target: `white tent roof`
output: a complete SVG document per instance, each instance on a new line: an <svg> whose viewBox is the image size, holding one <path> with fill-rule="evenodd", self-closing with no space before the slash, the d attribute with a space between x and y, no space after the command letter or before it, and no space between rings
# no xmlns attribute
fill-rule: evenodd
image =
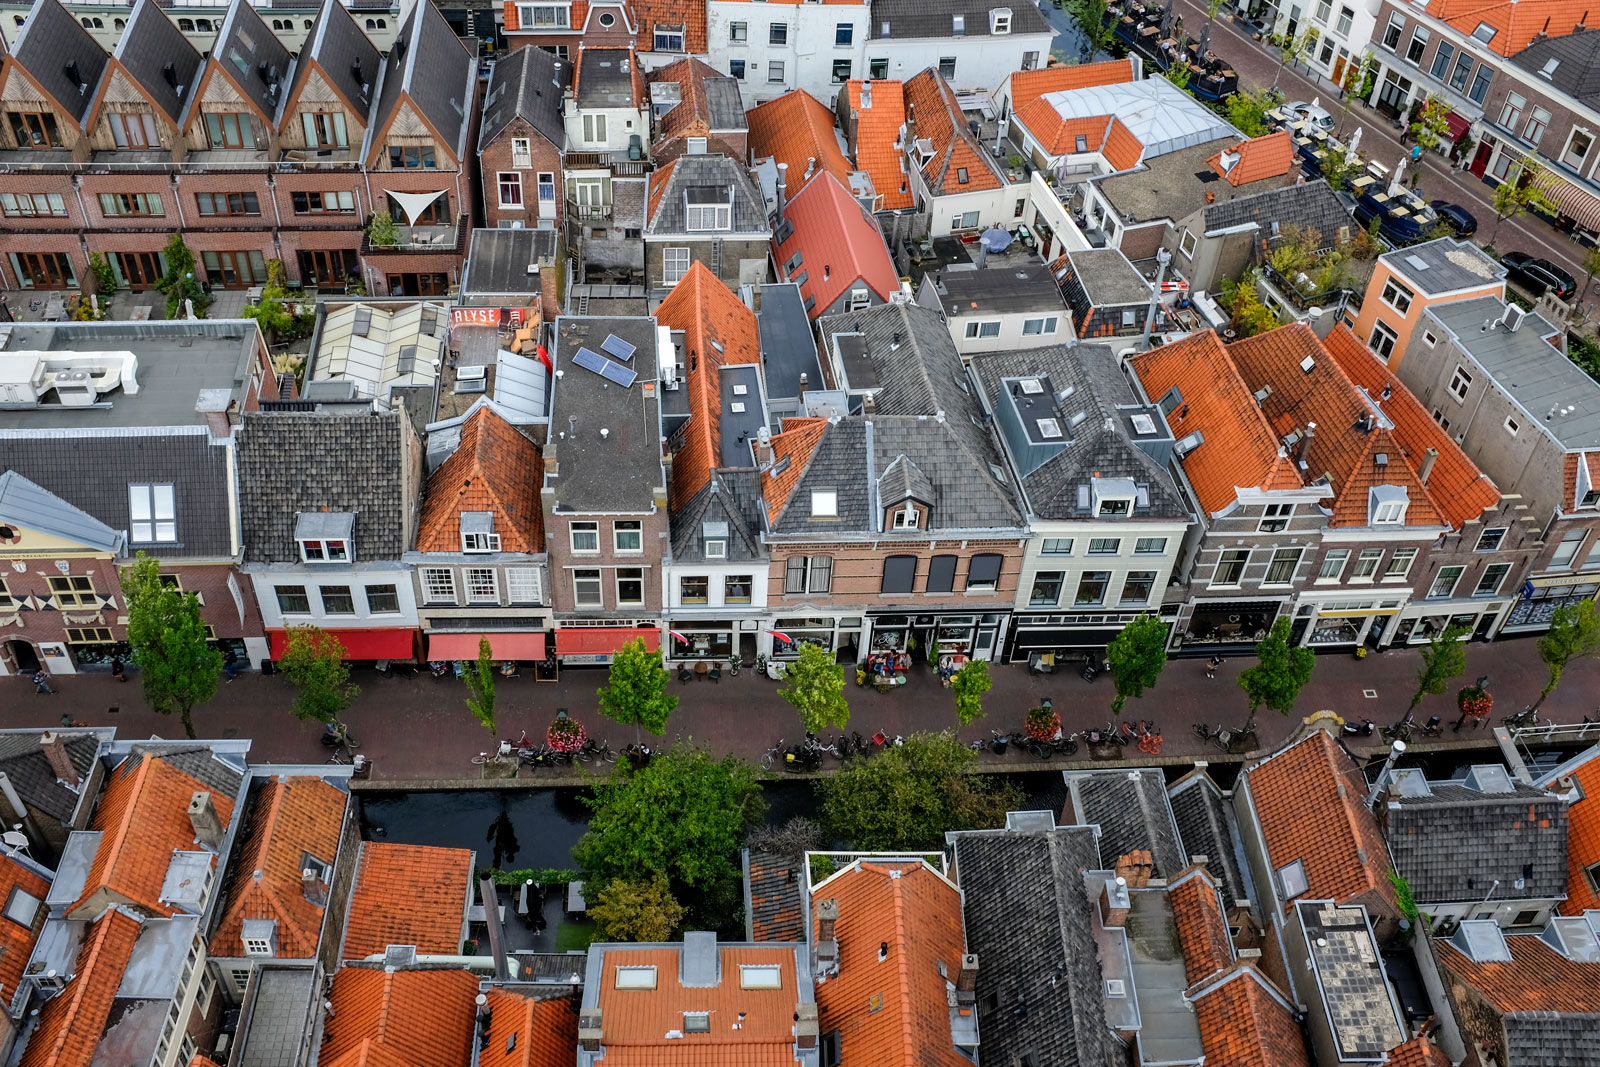
<svg viewBox="0 0 1600 1067"><path fill-rule="evenodd" d="M1144 146L1146 159L1225 137L1244 137L1238 131L1164 78L1152 77L1142 81L1052 92L1043 97L1063 119L1070 120L1112 115L1119 119Z"/></svg>

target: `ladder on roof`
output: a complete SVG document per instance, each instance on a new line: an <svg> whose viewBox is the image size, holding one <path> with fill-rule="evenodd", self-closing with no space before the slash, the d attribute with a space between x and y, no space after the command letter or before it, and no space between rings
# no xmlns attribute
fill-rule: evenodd
<svg viewBox="0 0 1600 1067"><path fill-rule="evenodd" d="M576 301L576 315L587 315L589 298L588 294L585 293L577 296Z"/></svg>
<svg viewBox="0 0 1600 1067"><path fill-rule="evenodd" d="M723 242L720 240L714 240L712 250L712 261L711 266L712 272L720 277L723 271Z"/></svg>

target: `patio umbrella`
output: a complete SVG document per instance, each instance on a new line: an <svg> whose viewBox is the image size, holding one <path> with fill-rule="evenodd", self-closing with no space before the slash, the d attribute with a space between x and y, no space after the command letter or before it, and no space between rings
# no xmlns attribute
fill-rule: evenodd
<svg viewBox="0 0 1600 1067"><path fill-rule="evenodd" d="M1209 23L1202 28L1197 48L1196 57L1202 63L1209 49L1209 41L1210 25Z"/></svg>
<svg viewBox="0 0 1600 1067"><path fill-rule="evenodd" d="M1162 12L1162 16L1160 25L1163 35L1167 33L1172 21L1173 9L1173 0L1167 0Z"/></svg>
<svg viewBox="0 0 1600 1067"><path fill-rule="evenodd" d="M982 242L989 251L998 253L1005 250L1013 240L1012 235L1006 230L999 228L992 228L985 231L981 236Z"/></svg>
<svg viewBox="0 0 1600 1067"><path fill-rule="evenodd" d="M1409 152L1403 152L1393 171L1391 183L1388 188L1388 194L1392 196L1398 194L1402 187L1402 181L1406 165L1410 157Z"/></svg>
<svg viewBox="0 0 1600 1067"><path fill-rule="evenodd" d="M1359 158L1358 153L1358 146L1362 136L1363 131L1363 127L1358 127L1350 139L1346 154L1347 161L1353 163Z"/></svg>

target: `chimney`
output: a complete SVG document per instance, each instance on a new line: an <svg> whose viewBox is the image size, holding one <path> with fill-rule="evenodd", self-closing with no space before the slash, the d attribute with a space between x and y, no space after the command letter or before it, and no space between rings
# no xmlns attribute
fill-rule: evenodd
<svg viewBox="0 0 1600 1067"><path fill-rule="evenodd" d="M956 982L956 987L958 994L975 994L976 983L979 967L979 959L976 953L967 953L962 956Z"/></svg>
<svg viewBox="0 0 1600 1067"><path fill-rule="evenodd" d="M220 848L223 836L223 827L213 803L212 793L203 790L193 793L188 809L189 815L197 843L209 849L216 850Z"/></svg>
<svg viewBox="0 0 1600 1067"><path fill-rule="evenodd" d="M577 420L575 415L569 415L568 439L576 441L577 437L576 425Z"/></svg>
<svg viewBox="0 0 1600 1067"><path fill-rule="evenodd" d="M545 443L542 449L542 456L544 471L547 476L554 476L557 472L557 442L553 438Z"/></svg>
<svg viewBox="0 0 1600 1067"><path fill-rule="evenodd" d="M1216 196L1215 192L1211 190L1207 190L1205 196L1205 201L1208 205L1215 203Z"/></svg>
<svg viewBox="0 0 1600 1067"><path fill-rule="evenodd" d="M818 935L813 951L813 973L819 977L838 973L839 947L836 935L836 924L839 914L839 907L835 898L818 902L816 909L818 924Z"/></svg>
<svg viewBox="0 0 1600 1067"><path fill-rule="evenodd" d="M40 738L40 745L49 763L52 772L56 778L74 789L80 784L81 778L70 760L65 739L58 731L46 731Z"/></svg>
<svg viewBox="0 0 1600 1067"><path fill-rule="evenodd" d="M1308 422L1301 441L1299 451L1296 462L1305 463L1309 454L1310 445L1315 433L1316 427L1316 422Z"/></svg>
<svg viewBox="0 0 1600 1067"><path fill-rule="evenodd" d="M836 940L836 925L839 915L839 905L835 898L818 902L816 908L818 923L818 934L819 940L826 941Z"/></svg>
<svg viewBox="0 0 1600 1067"><path fill-rule="evenodd" d="M1150 852L1143 850L1135 850L1119 858L1115 867L1115 874L1129 888L1141 889L1146 887L1153 872L1153 860Z"/></svg>
<svg viewBox="0 0 1600 1067"><path fill-rule="evenodd" d="M776 189L776 224L781 225L784 220L784 213L786 202L786 192L788 163L779 163L777 167L778 175Z"/></svg>
<svg viewBox="0 0 1600 1067"><path fill-rule="evenodd" d="M1099 898L1102 925L1109 928L1124 927L1130 908L1130 902L1127 879L1120 875L1105 882Z"/></svg>
<svg viewBox="0 0 1600 1067"><path fill-rule="evenodd" d="M819 1033L818 1008L815 1002L798 1002L794 1013L796 1046L799 1050L816 1049Z"/></svg>
<svg viewBox="0 0 1600 1067"><path fill-rule="evenodd" d="M809 180L815 170L817 162L816 157L808 157L807 167L804 176L803 180Z"/></svg>
<svg viewBox="0 0 1600 1067"><path fill-rule="evenodd" d="M229 415L233 401L231 390L219 388L208 388L199 391L195 408L196 412L204 415L208 429L212 437L220 439L230 437L232 432L232 426Z"/></svg>
<svg viewBox="0 0 1600 1067"><path fill-rule="evenodd" d="M771 466L773 462L773 452L770 437L770 430L765 425L758 430L755 451L757 466L761 469L765 469Z"/></svg>
<svg viewBox="0 0 1600 1067"><path fill-rule="evenodd" d="M1437 449L1430 447L1426 450L1418 471L1419 482L1426 486L1439 454Z"/></svg>
<svg viewBox="0 0 1600 1067"><path fill-rule="evenodd" d="M602 1013L599 1007L582 1010L579 1018L578 1041L580 1049L587 1052L597 1052L601 1051L603 1034L601 1025Z"/></svg>

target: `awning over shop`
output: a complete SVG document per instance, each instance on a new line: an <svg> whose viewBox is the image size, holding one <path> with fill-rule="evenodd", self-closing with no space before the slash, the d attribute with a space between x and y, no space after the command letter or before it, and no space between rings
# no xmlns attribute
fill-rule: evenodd
<svg viewBox="0 0 1600 1067"><path fill-rule="evenodd" d="M1561 214L1567 216L1585 230L1600 231L1600 198L1563 178L1547 171L1544 179L1546 188Z"/></svg>
<svg viewBox="0 0 1600 1067"><path fill-rule="evenodd" d="M558 655L612 654L631 641L642 638L648 650L657 651L660 646L661 633L658 629L618 627L597 627L593 628L566 628L558 630L556 636L556 651Z"/></svg>
<svg viewBox="0 0 1600 1067"><path fill-rule="evenodd" d="M414 657L416 631L412 629L349 629L325 631L338 639L345 649L347 660L410 659ZM282 658L287 646L287 630L274 630L269 632L271 658L276 661Z"/></svg>
<svg viewBox="0 0 1600 1067"><path fill-rule="evenodd" d="M1472 121L1452 111L1446 113L1445 118L1450 142L1454 143L1459 141L1469 132Z"/></svg>
<svg viewBox="0 0 1600 1067"><path fill-rule="evenodd" d="M428 659L433 660L476 660L479 652L480 639L486 637L489 641L492 658L496 660L536 661L545 659L545 635L537 632L509 633L435 633L428 636Z"/></svg>

